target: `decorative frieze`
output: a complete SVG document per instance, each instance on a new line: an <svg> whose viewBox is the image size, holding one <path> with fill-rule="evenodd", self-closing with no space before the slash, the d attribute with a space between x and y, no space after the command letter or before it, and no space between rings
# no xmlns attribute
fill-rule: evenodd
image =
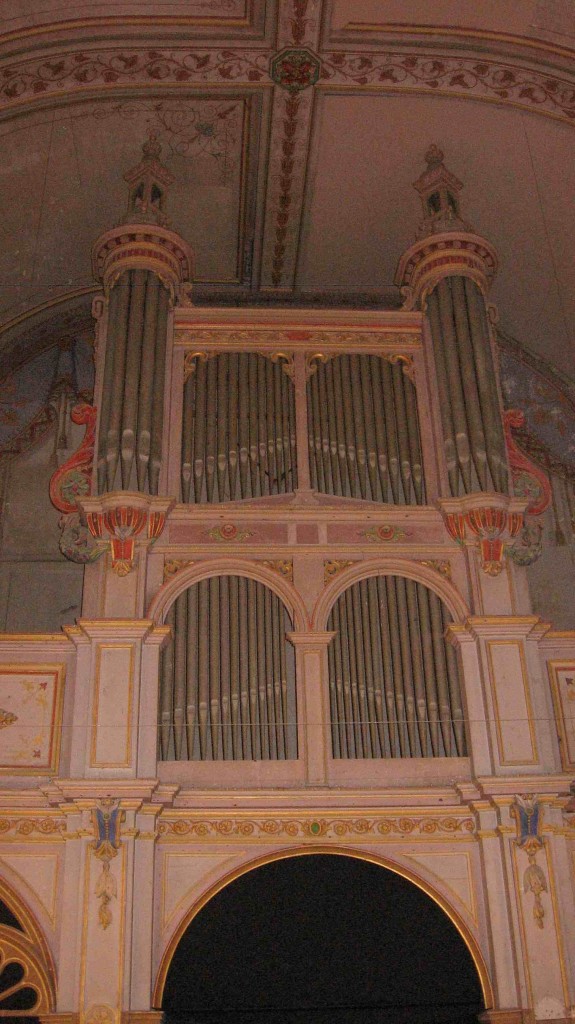
<svg viewBox="0 0 575 1024"><path fill-rule="evenodd" d="M450 839L469 839L475 836L475 823L472 817L448 815L356 817L334 816L299 816L287 817L238 817L208 818L191 816L161 817L158 832L160 839L214 840L220 839L244 841L248 839L261 840L278 838L282 840L364 838L384 840L441 838Z"/></svg>

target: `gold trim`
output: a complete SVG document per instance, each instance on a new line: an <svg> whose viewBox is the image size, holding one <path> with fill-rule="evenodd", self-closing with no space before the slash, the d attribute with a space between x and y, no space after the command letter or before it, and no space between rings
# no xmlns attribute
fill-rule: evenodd
<svg viewBox="0 0 575 1024"><path fill-rule="evenodd" d="M570 773L575 767L575 759L571 760L568 753L569 748L567 725L563 708L563 702L558 677L558 673L563 670L572 670L575 677L575 659L560 659L547 661L547 669L555 713L556 725L559 736L560 756L563 770ZM572 742L575 746L575 733ZM575 719L573 724L575 732Z"/></svg>
<svg viewBox="0 0 575 1024"><path fill-rule="evenodd" d="M90 753L90 768L126 768L131 766L132 752L132 739L133 725L132 720L135 652L135 643L102 643L97 645L93 704ZM98 734L102 728L98 723L98 713L100 701L100 691L101 659L103 650L125 650L129 652L129 663L128 698L125 722L126 728L126 745L125 760L108 762L96 760ZM110 620L114 626L114 620Z"/></svg>
<svg viewBox="0 0 575 1024"><path fill-rule="evenodd" d="M488 661L490 685L495 713L495 722L500 761L501 766L513 766L530 765L538 763L538 756L536 740L533 724L533 715L529 690L529 681L523 646L521 640L486 640L486 648ZM518 648L521 668L521 676L527 713L527 722L529 729L532 751L532 759L509 760L505 758L504 753L505 746L502 733L497 690L497 684L492 655L492 647L507 647L513 647Z"/></svg>
<svg viewBox="0 0 575 1024"><path fill-rule="evenodd" d="M484 957L477 942L457 910L448 903L447 899L414 871L404 866L400 866L384 857L352 848L324 847L307 847L286 851L277 851L240 866L225 875L207 890L189 910L172 936L162 956L153 992L152 1003L156 1007L161 1005L167 975L173 955L187 927L208 902L223 889L244 874L272 862L297 856L318 855L325 854L350 857L365 861L392 871L415 885L435 902L446 914L460 935L470 953L479 976L485 1005L490 1008L494 1001L494 993Z"/></svg>

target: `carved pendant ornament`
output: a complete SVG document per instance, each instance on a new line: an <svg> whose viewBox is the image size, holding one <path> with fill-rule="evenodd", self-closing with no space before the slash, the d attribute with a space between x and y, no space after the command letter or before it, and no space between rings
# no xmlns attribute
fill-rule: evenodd
<svg viewBox="0 0 575 1024"><path fill-rule="evenodd" d="M120 825L125 813L119 809L118 802L110 798L106 798L99 802L92 814L95 838L91 845L95 856L102 864L102 871L96 883L95 894L99 902L98 916L100 925L104 930L108 928L112 921L112 915L110 905L117 896L117 885L115 877L111 874L110 863L117 856L120 845Z"/></svg>
<svg viewBox="0 0 575 1024"><path fill-rule="evenodd" d="M482 569L488 576L498 576L502 571L505 552L509 541L517 537L524 523L524 503L517 499L510 499L500 494L484 495L471 501L465 499L441 500L439 504L442 511L445 525L450 537L460 544L464 544L469 534L477 539ZM477 499L490 504L474 505Z"/></svg>
<svg viewBox="0 0 575 1024"><path fill-rule="evenodd" d="M524 850L528 858L528 867L524 870L523 881L524 893L532 893L534 898L533 915L536 926L541 929L544 927L544 919L545 913L541 897L543 893L548 891L548 886L543 870L536 862L537 853L543 848L544 841L540 833L542 818L542 812L537 797L532 794L526 794L516 797L510 809L510 813L516 824L517 835L514 841L518 848Z"/></svg>
<svg viewBox="0 0 575 1024"><path fill-rule="evenodd" d="M112 569L119 576L125 576L133 570L135 563L137 538L144 534L143 540L153 544L163 531L168 513L173 504L173 500L146 496L138 493L118 492L105 495L100 498L91 498L81 503L89 531L94 539L110 549L112 560Z"/></svg>

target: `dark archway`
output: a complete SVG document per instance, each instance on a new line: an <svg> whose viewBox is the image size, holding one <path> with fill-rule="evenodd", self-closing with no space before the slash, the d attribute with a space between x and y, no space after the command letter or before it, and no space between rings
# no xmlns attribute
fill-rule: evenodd
<svg viewBox="0 0 575 1024"><path fill-rule="evenodd" d="M178 944L168 970L162 1003L167 1024L236 1022L240 1024L295 1024L300 1021L312 1024L472 1024L484 1007L479 976L467 946L445 912L413 883L390 870L365 860L333 854L311 854L273 861L243 875L216 894L193 919Z"/></svg>

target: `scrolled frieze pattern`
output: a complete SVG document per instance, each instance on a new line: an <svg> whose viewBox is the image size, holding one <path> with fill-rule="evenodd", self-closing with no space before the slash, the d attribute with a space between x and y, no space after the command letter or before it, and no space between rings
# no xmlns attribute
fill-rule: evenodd
<svg viewBox="0 0 575 1024"><path fill-rule="evenodd" d="M0 70L0 109L52 95L127 85L141 86L162 84L183 85L197 83L269 84L272 51L234 48L208 49L131 47L125 50L107 48L29 59L7 64ZM341 85L447 94L495 100L553 116L572 123L575 119L575 83L567 77L489 58L480 59L405 52L372 53L343 51L325 51L321 55L322 66L320 84Z"/></svg>
<svg viewBox="0 0 575 1024"><path fill-rule="evenodd" d="M289 840L357 838L389 839L438 837L468 839L476 833L473 818L443 815L417 818L404 816L379 818L358 817L354 818L335 817L299 818L295 817L279 818L229 818L215 819L178 817L161 819L158 830L159 838L170 840L177 839L210 840L223 837L237 840L276 838Z"/></svg>
<svg viewBox="0 0 575 1024"><path fill-rule="evenodd" d="M47 836L52 838L66 832L66 822L65 818L47 817L0 817L0 838L11 835L22 836Z"/></svg>
<svg viewBox="0 0 575 1024"><path fill-rule="evenodd" d="M336 52L323 53L321 78L332 85L353 83L357 86L379 86L392 89L426 91L443 94L466 95L500 101L553 115L571 122L575 119L575 81L496 60L440 56L427 54L393 53Z"/></svg>

